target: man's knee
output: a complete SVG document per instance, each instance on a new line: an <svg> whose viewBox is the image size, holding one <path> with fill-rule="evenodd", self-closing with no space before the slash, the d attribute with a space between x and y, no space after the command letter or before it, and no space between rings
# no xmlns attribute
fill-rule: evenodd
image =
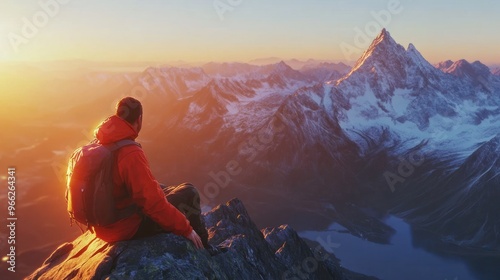
<svg viewBox="0 0 500 280"><path fill-rule="evenodd" d="M193 200L195 203L196 201L194 200L199 199L199 193L197 189L193 184L189 183L184 183L180 185L178 185L182 187L182 192L187 196L194 199Z"/></svg>
<svg viewBox="0 0 500 280"><path fill-rule="evenodd" d="M185 216L189 219L192 215L197 216L201 214L200 201L199 195L198 192L195 187L191 185L190 187L183 188L181 196L182 196L181 202L178 206L178 209L185 214Z"/></svg>
<svg viewBox="0 0 500 280"><path fill-rule="evenodd" d="M189 182L185 182L180 184L179 183L178 187L181 187L189 189L191 188L195 188L193 184Z"/></svg>

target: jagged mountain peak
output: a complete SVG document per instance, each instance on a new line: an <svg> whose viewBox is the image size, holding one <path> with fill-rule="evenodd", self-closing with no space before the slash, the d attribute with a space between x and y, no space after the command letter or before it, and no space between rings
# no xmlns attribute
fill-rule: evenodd
<svg viewBox="0 0 500 280"><path fill-rule="evenodd" d="M417 57L421 60L425 60L427 62L420 52L418 50L414 45L415 44L409 43L408 47L407 47L406 51L409 55L413 55Z"/></svg>
<svg viewBox="0 0 500 280"><path fill-rule="evenodd" d="M409 43L407 50L408 51L414 52L418 52L418 51L414 45L413 43Z"/></svg>
<svg viewBox="0 0 500 280"><path fill-rule="evenodd" d="M451 60L445 60L447 61L443 61L436 64L434 66L438 69L444 72L445 72L446 68L447 69L452 66L454 62Z"/></svg>
<svg viewBox="0 0 500 280"><path fill-rule="evenodd" d="M337 86L354 76L356 76L355 80L347 83L360 83L359 78L365 81L369 80L372 87L378 88L376 91L387 90L385 94L391 95L394 89L412 88L426 84L438 82L442 76L442 73L429 63L421 54L414 45L410 43L407 49L395 41L387 30L383 29L379 35L375 38L370 46L364 53L350 72L335 83Z"/></svg>
<svg viewBox="0 0 500 280"><path fill-rule="evenodd" d="M454 69L459 68L466 67L470 67L470 63L466 60L465 59L455 60L457 61L448 60L444 61L437 64L436 63L436 67L446 73L448 73L454 71Z"/></svg>
<svg viewBox="0 0 500 280"><path fill-rule="evenodd" d="M393 39L388 31L384 28L379 35L375 38L370 46L356 63L351 72L354 72L373 59L386 59L392 54L404 52L404 48L400 45Z"/></svg>
<svg viewBox="0 0 500 280"><path fill-rule="evenodd" d="M490 68L481 62L477 60L472 63L471 64L476 67L483 67Z"/></svg>
<svg viewBox="0 0 500 280"><path fill-rule="evenodd" d="M277 66L284 67L289 66L282 60L276 64Z"/></svg>
<svg viewBox="0 0 500 280"><path fill-rule="evenodd" d="M271 64L266 66L263 66L259 72L264 75L267 76L267 80L273 84L281 84L281 87L286 87L285 83L290 80L299 81L307 81L308 79L304 74L299 71L294 69L287 64L283 61L275 64Z"/></svg>
<svg viewBox="0 0 500 280"><path fill-rule="evenodd" d="M380 44L387 43L393 44L397 44L392 37L388 31L384 28L383 28L379 34L373 41L370 47L368 48L370 49L375 46Z"/></svg>
<svg viewBox="0 0 500 280"><path fill-rule="evenodd" d="M468 61L464 59L462 59L455 61L446 71L446 73L456 73L464 71L471 71L472 67L472 66Z"/></svg>
<svg viewBox="0 0 500 280"><path fill-rule="evenodd" d="M479 61L475 61L471 63L464 59L461 59L454 62L446 68L445 66L450 63L443 64L438 68L445 73L460 77L468 77L474 79L481 77L485 80L491 73L489 67L485 65Z"/></svg>
<svg viewBox="0 0 500 280"><path fill-rule="evenodd" d="M491 72L490 68L481 62L479 61L474 61L471 65L475 68L477 73L485 77L490 75L491 73Z"/></svg>
<svg viewBox="0 0 500 280"><path fill-rule="evenodd" d="M415 46L411 43L410 43L406 51L406 53L408 57L413 64L415 66L416 66L423 72L433 76L439 75L439 71L431 64L425 59Z"/></svg>
<svg viewBox="0 0 500 280"><path fill-rule="evenodd" d="M373 41L371 45L368 49L369 50L373 50L378 46L386 45L387 46L397 46L399 45L392 37L388 31L384 28L379 34Z"/></svg>
<svg viewBox="0 0 500 280"><path fill-rule="evenodd" d="M390 33L385 29L387 28L383 28L381 31L381 34L380 32L379 37L385 36L389 36L390 38Z"/></svg>
<svg viewBox="0 0 500 280"><path fill-rule="evenodd" d="M476 80L478 75L467 75L474 80L469 79L462 81L451 75L447 75L432 65L424 58L413 44L409 44L407 49L395 42L387 31L383 30L363 55L350 73L339 80L335 84L335 93L331 98L344 107L346 115L339 114L339 120L347 122L363 119L386 118L396 122L412 121L422 130L429 127L432 116L441 116L450 117L458 115L453 104L459 100L475 98L469 93L474 92L474 88L482 85ZM417 102L422 102L433 105L428 105L425 110L416 106ZM463 64L475 68L471 64L462 62L452 64ZM436 94L436 92L444 93L444 95ZM488 88L489 84L482 86ZM449 61L441 65L449 64ZM478 63L477 68L481 68Z"/></svg>
<svg viewBox="0 0 500 280"><path fill-rule="evenodd" d="M277 63L264 66L265 68L271 70L272 73L280 73L288 71L297 71L292 68L286 63L282 60L281 61Z"/></svg>

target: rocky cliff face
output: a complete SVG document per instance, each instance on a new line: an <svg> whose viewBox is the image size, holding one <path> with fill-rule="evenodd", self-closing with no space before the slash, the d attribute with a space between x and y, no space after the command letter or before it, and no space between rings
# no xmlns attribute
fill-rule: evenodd
<svg viewBox="0 0 500 280"><path fill-rule="evenodd" d="M311 250L304 240L299 237L295 231L286 225L275 228L269 228L259 231L249 216L241 201L234 199L224 205L220 205L204 215L210 235L210 243L227 247L228 251L212 257L204 250L196 250L192 244L184 238L168 233L138 240L120 242L109 244L87 232L70 243L65 243L53 252L40 268L26 279L376 279L351 272L341 267L338 260L319 246Z"/></svg>

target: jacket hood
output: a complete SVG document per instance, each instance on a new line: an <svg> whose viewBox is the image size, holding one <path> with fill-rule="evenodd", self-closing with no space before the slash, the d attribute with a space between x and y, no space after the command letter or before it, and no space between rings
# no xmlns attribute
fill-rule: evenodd
<svg viewBox="0 0 500 280"><path fill-rule="evenodd" d="M128 122L115 115L109 117L105 120L96 128L95 132L95 136L101 144L106 144L116 142L125 139L135 140L138 136L138 134Z"/></svg>

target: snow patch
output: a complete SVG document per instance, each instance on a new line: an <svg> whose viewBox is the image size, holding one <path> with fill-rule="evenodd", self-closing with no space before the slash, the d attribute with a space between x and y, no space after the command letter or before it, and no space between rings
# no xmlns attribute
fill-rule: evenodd
<svg viewBox="0 0 500 280"><path fill-rule="evenodd" d="M411 97L410 94L412 91L409 89L397 89L394 91L394 95L391 100L392 109L393 109L397 117L405 114L408 106L414 98Z"/></svg>

